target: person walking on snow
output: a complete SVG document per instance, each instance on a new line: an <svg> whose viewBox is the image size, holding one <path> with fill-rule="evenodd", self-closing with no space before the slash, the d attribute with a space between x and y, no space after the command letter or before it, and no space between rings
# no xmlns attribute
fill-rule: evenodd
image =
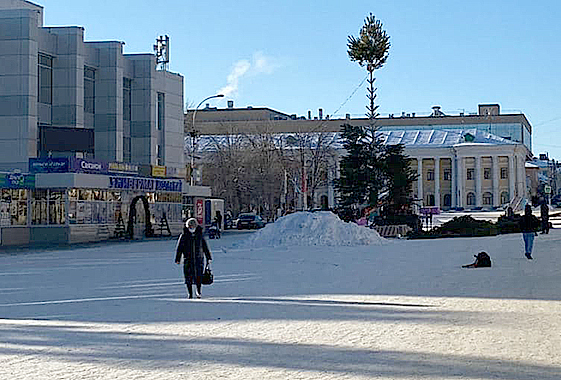
<svg viewBox="0 0 561 380"><path fill-rule="evenodd" d="M205 239L204 240L202 227L198 225L196 218L189 218L186 223L183 234L179 237L176 249L175 263L179 265L183 255L183 268L186 286L191 300L193 297L193 290L192 286L194 282L196 286L196 297L201 299L201 283L205 265L204 260L206 256L206 266L210 267L212 256Z"/></svg>
<svg viewBox="0 0 561 380"><path fill-rule="evenodd" d="M544 200L540 207L541 225L541 230L542 234L548 234L549 232L549 207L546 201Z"/></svg>
<svg viewBox="0 0 561 380"><path fill-rule="evenodd" d="M528 203L525 207L525 213L520 219L520 229L522 233L525 246L525 255L530 261L532 258L532 253L534 238L537 233L539 226L539 220L532 213L532 208Z"/></svg>

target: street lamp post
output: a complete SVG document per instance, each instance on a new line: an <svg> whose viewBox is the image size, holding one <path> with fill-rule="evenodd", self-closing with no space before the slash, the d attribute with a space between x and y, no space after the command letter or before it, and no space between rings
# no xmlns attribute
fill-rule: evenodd
<svg viewBox="0 0 561 380"><path fill-rule="evenodd" d="M191 161L190 165L191 169L190 176L190 185L193 186L194 184L194 174L193 176L194 168L194 162L195 144L195 140L197 136L197 132L195 128L195 119L197 111L202 104L209 99L225 97L223 94L218 94L216 95L210 96L204 99L198 104L193 113L192 124L192 128L190 133L191 139Z"/></svg>

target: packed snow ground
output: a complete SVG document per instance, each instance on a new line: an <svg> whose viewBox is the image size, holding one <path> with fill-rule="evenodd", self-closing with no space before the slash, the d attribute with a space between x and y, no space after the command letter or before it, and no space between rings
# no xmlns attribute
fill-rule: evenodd
<svg viewBox="0 0 561 380"><path fill-rule="evenodd" d="M412 379L561 379L561 308L561 230L552 230L550 234L536 237L533 262L524 258L520 234L481 238L428 240L387 240L382 244L347 246L325 246L279 245L275 247L249 248L254 232L228 232L219 240L208 240L214 255L215 284L203 288L203 300L187 300L180 267L173 264L175 240L100 245L59 250L14 251L0 254L0 379ZM480 249L491 253L493 268L462 269Z"/></svg>

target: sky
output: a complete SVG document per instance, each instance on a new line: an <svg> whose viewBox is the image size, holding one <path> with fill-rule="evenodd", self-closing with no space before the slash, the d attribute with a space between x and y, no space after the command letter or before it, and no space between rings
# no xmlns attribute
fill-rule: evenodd
<svg viewBox="0 0 561 380"><path fill-rule="evenodd" d="M254 0L204 2L187 0L168 0L164 2L112 0L85 1L37 0L44 8L44 26L78 25L85 27L85 41L116 40L125 42L124 53L152 52L156 38L162 34L170 37L170 70L185 77L185 105L192 109L205 97L224 92L225 98L210 100L211 106L226 107L228 100L233 100L235 107L267 107L289 114L317 116L319 108L332 117L364 117L367 103L365 82L366 70L347 58L347 38L358 35L366 17L371 13L382 22L391 44L387 63L375 72L379 115L410 113L428 115L433 105L440 105L445 114L474 113L480 103L499 103L502 113L524 113L533 127L533 154L548 153L550 157L561 160L561 81L560 68L561 1L481 1L353 0L349 2L334 0L312 1L291 0L266 2Z"/></svg>

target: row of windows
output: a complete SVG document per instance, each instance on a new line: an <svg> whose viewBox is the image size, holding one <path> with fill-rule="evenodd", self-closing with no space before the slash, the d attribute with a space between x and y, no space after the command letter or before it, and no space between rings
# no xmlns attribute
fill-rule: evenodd
<svg viewBox="0 0 561 380"><path fill-rule="evenodd" d="M493 194L489 192L485 192L482 196L482 201L483 205L488 206L493 206ZM474 192L469 192L466 197L466 204L469 206L476 206L476 196ZM510 200L509 193L505 191L500 193L500 204L505 204L511 201ZM451 207L451 194L444 194L443 199L443 207ZM435 194L428 194L426 201L428 206L435 206Z"/></svg>
<svg viewBox="0 0 561 380"><path fill-rule="evenodd" d="M466 180L475 180L475 168L468 168L466 172ZM451 169L444 169L443 174L443 181L451 181ZM500 168L500 179L508 179L508 168ZM426 178L427 181L435 181L435 175L434 170L428 170ZM491 168L483 168L483 175L484 179L491 179Z"/></svg>

